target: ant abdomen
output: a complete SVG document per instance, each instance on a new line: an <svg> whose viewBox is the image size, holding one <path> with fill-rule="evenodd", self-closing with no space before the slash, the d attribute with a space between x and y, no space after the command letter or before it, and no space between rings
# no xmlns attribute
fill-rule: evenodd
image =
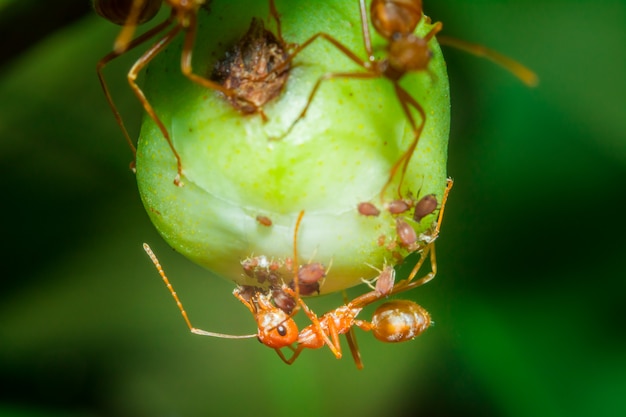
<svg viewBox="0 0 626 417"><path fill-rule="evenodd" d="M120 25L126 24L132 7L137 7L132 1L124 0L93 0L93 7L97 14L113 23ZM141 24L151 20L158 12L161 8L162 0L145 0L141 6L136 24Z"/></svg>
<svg viewBox="0 0 626 417"><path fill-rule="evenodd" d="M380 341L389 343L402 342L414 339L426 330L431 324L431 319L429 313L423 308L414 302L406 300L394 300L385 303L378 307L374 314L371 322L373 335Z"/></svg>

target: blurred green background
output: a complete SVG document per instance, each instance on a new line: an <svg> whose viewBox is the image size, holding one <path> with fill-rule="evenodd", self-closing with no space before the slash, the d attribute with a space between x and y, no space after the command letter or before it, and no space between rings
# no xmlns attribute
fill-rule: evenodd
<svg viewBox="0 0 626 417"><path fill-rule="evenodd" d="M0 416L190 416L213 415L262 416L424 415L433 416L626 416L626 291L625 244L626 156L626 7L625 1L548 1L494 0L424 2L426 14L445 23L445 34L486 45L526 63L540 75L541 86L530 90L493 64L453 50L445 50L451 82L453 118L448 172L455 180L438 246L439 273L435 281L406 295L429 309L437 325L413 342L397 345L381 344L365 333L358 334L366 369L357 371L349 355L338 362L327 349L305 352L292 367L284 365L273 351L254 341L219 340L190 335L164 286L140 246L145 241L154 247L197 327L236 334L255 332L249 313L231 296L232 284L214 277L172 251L156 233L143 210L128 165L130 153L104 99L95 74L95 62L109 50L118 29L90 13L88 1L0 1L0 181L2 193L2 285L0 299ZM106 72L118 104L134 135L138 132L141 111L122 76L132 60L132 55L111 65ZM309 302L318 312L341 304L340 294Z"/></svg>

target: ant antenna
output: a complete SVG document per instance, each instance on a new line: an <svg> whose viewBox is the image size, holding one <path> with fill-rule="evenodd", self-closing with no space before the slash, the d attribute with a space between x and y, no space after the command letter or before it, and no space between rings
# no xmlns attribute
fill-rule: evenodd
<svg viewBox="0 0 626 417"><path fill-rule="evenodd" d="M150 258L171 294L175 301L187 325L192 333L205 336L232 339L240 339L253 338L257 337L257 334L245 335L231 335L206 331L193 327L184 308L173 287L170 283L163 269L154 253L147 243L143 243L143 248Z"/></svg>
<svg viewBox="0 0 626 417"><path fill-rule="evenodd" d="M294 230L293 244L294 250L294 257L292 265L292 271L294 278L295 299L298 300L300 299L300 292L298 274L299 267L298 260L297 243L298 235L302 219L304 215L305 211L303 210L299 213ZM299 303L296 303L296 307L294 309L294 314L299 308Z"/></svg>
<svg viewBox="0 0 626 417"><path fill-rule="evenodd" d="M482 57L490 60L496 64L504 68L529 87L536 87L539 82L538 76L531 70L522 64L515 60L486 47L482 45L472 43L447 36L437 36L438 44L449 46L473 55L478 57Z"/></svg>

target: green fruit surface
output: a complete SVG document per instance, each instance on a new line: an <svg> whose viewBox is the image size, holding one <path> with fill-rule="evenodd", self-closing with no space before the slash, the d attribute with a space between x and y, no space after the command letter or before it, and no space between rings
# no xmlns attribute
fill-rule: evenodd
<svg viewBox="0 0 626 417"><path fill-rule="evenodd" d="M257 281L245 275L241 263L245 258L263 256L280 263L293 257L296 220L301 211L305 211L297 237L298 263L319 262L330 268L321 288L321 294L341 290L375 277L384 264L395 263L409 252L397 245L396 220L384 207L398 196L399 174L388 188L383 202L379 195L390 174L390 169L412 142L413 133L389 79L336 78L323 82L307 113L288 135L281 137L305 106L315 81L326 72L366 72L328 42L320 38L295 58L288 80L280 96L263 107L268 118L265 122L258 114L242 115L218 92L196 85L180 73L181 43L174 42L149 64L143 91L172 136L173 143L182 160L184 186L175 186L176 158L151 117L144 118L137 154L137 179L142 200L154 225L173 248L217 275L240 284L258 285ZM400 83L425 110L426 123L417 148L410 161L402 187L402 194L417 199L433 192L440 202L446 182L446 163L449 128L449 89L445 64L435 40L430 45L434 55L427 71L405 75ZM320 3L303 0L277 1L285 42L301 43L317 32L327 32L366 61L357 1L331 0ZM207 77L217 61L245 34L253 17L261 18L272 32L276 27L265 1L241 0L211 3L210 12L201 9L193 60L194 72ZM419 234L430 229L437 211L416 224L410 211L401 215ZM371 202L381 209L380 216L364 216L356 210L360 202ZM384 57L385 40L373 34L375 52ZM424 18L416 31L424 35L430 27ZM272 220L272 226L261 225L256 216L264 216Z"/></svg>

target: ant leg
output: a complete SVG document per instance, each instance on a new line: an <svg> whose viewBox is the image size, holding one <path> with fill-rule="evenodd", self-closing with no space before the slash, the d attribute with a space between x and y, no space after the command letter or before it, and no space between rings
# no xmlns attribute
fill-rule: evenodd
<svg viewBox="0 0 626 417"><path fill-rule="evenodd" d="M359 370L363 369L364 367L361 357L360 351L359 350L355 332L352 326L345 335L355 364ZM348 304L347 293L343 291L344 304Z"/></svg>
<svg viewBox="0 0 626 417"><path fill-rule="evenodd" d="M120 127L130 148L135 158L136 153L136 148L132 141L123 121L122 117L114 103L113 99L103 74L104 67L114 59L142 44L163 30L172 23L173 15L170 15L170 17L161 23L130 42L126 42L126 46L122 52L113 51L106 55L97 63L96 68L97 74L107 102L113 113L117 123ZM134 170L134 158L130 168Z"/></svg>
<svg viewBox="0 0 626 417"><path fill-rule="evenodd" d="M538 85L539 79L537 75L531 70L519 62L497 52L481 45L468 42L446 36L439 36L437 39L440 44L452 47L476 56L488 59L504 68L529 87L534 87Z"/></svg>
<svg viewBox="0 0 626 417"><path fill-rule="evenodd" d="M362 370L364 367L358 345L355 332L352 326L349 331L345 333L348 344L354 361L357 369Z"/></svg>
<svg viewBox="0 0 626 417"><path fill-rule="evenodd" d="M333 320L328 321L328 335L324 330L317 315L299 298L297 300L304 312L312 323L313 328L316 336L326 344L338 360L342 357L341 348L336 327ZM295 293L289 288L285 288L286 292L293 297L295 297ZM302 349L306 346L301 343L296 350L297 351Z"/></svg>
<svg viewBox="0 0 626 417"><path fill-rule="evenodd" d="M329 73L322 76L318 79L313 88L310 94L305 106L299 115L286 131L281 135L281 139L288 135L291 132L298 122L304 118L311 104L313 99L317 92L322 82L328 80L338 78L346 78L369 79L379 78L381 76L377 73L363 72L359 72L357 73Z"/></svg>
<svg viewBox="0 0 626 417"><path fill-rule="evenodd" d="M446 187L443 195L436 226L434 231L432 235L431 242L438 237L440 230L441 225L443 218L444 211L450 191L453 186L454 182L453 178L448 178L446 183Z"/></svg>
<svg viewBox="0 0 626 417"><path fill-rule="evenodd" d="M339 41L330 35L320 31L309 38L301 44L296 46L290 55L282 62L273 69L274 72L279 72L285 69L293 61L296 56L316 40L320 38L324 39L329 42L356 64L361 67L369 71L372 71L371 63L363 60ZM262 80L269 76L269 74L259 78L258 80Z"/></svg>
<svg viewBox="0 0 626 417"><path fill-rule="evenodd" d="M368 56L368 59L370 63L375 61L376 59L373 53L373 50L371 42L371 38L369 28L369 24L367 14L367 8L364 0L360 0L359 3L361 23L361 27L362 31L364 46L365 50Z"/></svg>
<svg viewBox="0 0 626 417"><path fill-rule="evenodd" d="M287 359L280 349L275 349L276 352L283 362L289 365L293 364L300 354L304 349L304 345L300 345L296 348L291 347L293 346L288 346L293 352L293 356L292 354L291 358Z"/></svg>
<svg viewBox="0 0 626 417"><path fill-rule="evenodd" d="M128 16L121 30L115 40L114 45L114 53L120 54L128 50L130 42L139 23L140 16L143 8L147 4L148 0L133 0Z"/></svg>
<svg viewBox="0 0 626 417"><path fill-rule="evenodd" d="M298 273L299 271L298 255L297 246L297 241L300 227L305 211L303 210L299 213L294 229L293 244L294 252L294 256L292 264L292 270L295 292L294 297L297 303L292 315L297 312L300 299L300 289Z"/></svg>
<svg viewBox="0 0 626 417"><path fill-rule="evenodd" d="M174 184L178 186L182 186L181 178L182 172L182 165L180 156L174 146L170 135L167 129L156 113L152 106L139 86L137 85L136 80L140 71L159 53L170 43L181 30L181 26L178 25L173 28L162 38L154 45L147 50L134 64L128 74L127 78L130 85L135 94L143 105L144 109L156 124L166 140L172 151L177 161L177 174L174 180Z"/></svg>
<svg viewBox="0 0 626 417"><path fill-rule="evenodd" d="M282 35L282 27L281 22L280 15L275 5L275 0L269 0L269 4L270 14L274 19L276 22L276 35L282 45L287 45Z"/></svg>
<svg viewBox="0 0 626 417"><path fill-rule="evenodd" d="M407 279L400 282L395 286L391 292L392 295L407 291L411 289L425 284L435 278L437 271L437 266L434 241L428 245L424 250L420 259ZM431 272L428 273L424 276L416 280L413 279L421 267L425 260L428 253L430 253Z"/></svg>
<svg viewBox="0 0 626 417"><path fill-rule="evenodd" d="M399 168L402 167L400 175L400 179L397 190L399 198L402 199L401 189L405 174L410 160L417 146L426 121L426 117L425 112L420 104L405 90L396 82L393 82L396 93L404 112L408 119L414 134L413 140L408 148L403 154L398 161L395 162L391 169L389 178L383 187L380 194L382 202L387 188L391 183ZM410 111L410 105L420 114L421 122L418 128L413 116Z"/></svg>
<svg viewBox="0 0 626 417"><path fill-rule="evenodd" d="M143 243L143 248L150 258L167 287L175 301L190 331L195 334L222 338L237 339L252 338L257 336L256 334L248 335L230 335L205 331L197 328L193 327L184 308L173 287L170 283L165 273L156 256L147 243Z"/></svg>

